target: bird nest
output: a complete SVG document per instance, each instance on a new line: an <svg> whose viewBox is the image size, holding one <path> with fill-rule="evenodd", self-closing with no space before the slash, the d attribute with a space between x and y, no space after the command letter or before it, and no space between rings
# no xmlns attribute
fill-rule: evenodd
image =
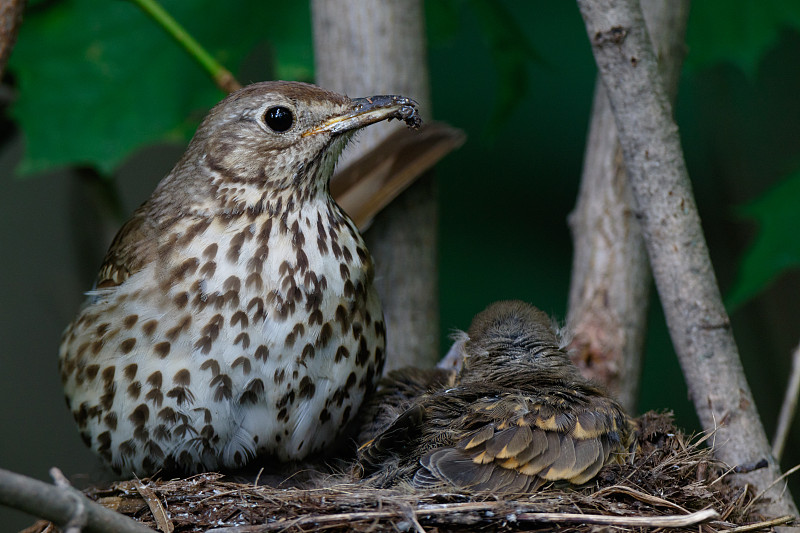
<svg viewBox="0 0 800 533"><path fill-rule="evenodd" d="M606 466L589 486L578 488L545 487L532 494L499 497L485 494L416 491L411 487L380 489L368 487L342 473L294 476L272 486L264 485L262 479L241 483L214 472L181 479L149 479L115 482L110 487L89 489L85 493L100 503L163 532L253 533L271 531L497 531L535 529L586 532L605 526L636 530L668 527L678 531L697 531L701 521L700 532L765 530L782 522L774 520L770 522L752 512L753 491L727 483L731 470L713 459L705 445L708 435L688 437L674 427L670 414L647 413L640 418L639 448L628 463Z"/></svg>

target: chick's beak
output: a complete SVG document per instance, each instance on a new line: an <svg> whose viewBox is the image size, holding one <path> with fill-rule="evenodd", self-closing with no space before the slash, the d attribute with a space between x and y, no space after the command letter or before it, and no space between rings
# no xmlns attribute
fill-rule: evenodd
<svg viewBox="0 0 800 533"><path fill-rule="evenodd" d="M333 116L303 134L304 136L326 132L336 134L358 129L377 122L394 119L402 120L411 128L418 129L422 122L419 115L416 102L409 98L396 95L380 95L370 97L353 99L351 109L341 114Z"/></svg>

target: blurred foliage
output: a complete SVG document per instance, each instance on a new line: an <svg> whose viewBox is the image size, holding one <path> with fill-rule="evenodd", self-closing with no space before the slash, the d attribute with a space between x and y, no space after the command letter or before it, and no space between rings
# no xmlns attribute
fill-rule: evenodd
<svg viewBox="0 0 800 533"><path fill-rule="evenodd" d="M18 172L28 174L68 165L91 165L107 175L135 150L158 141L187 141L205 112L223 96L197 64L135 5L121 1L67 0L36 4L27 11L10 64L17 81L18 97L11 111L25 133L27 148ZM263 75L311 80L313 69L308 2L265 2L261 0L232 0L224 3L211 0L180 1L167 0L164 7L222 63L236 71L258 42L270 39L273 69Z"/></svg>
<svg viewBox="0 0 800 533"><path fill-rule="evenodd" d="M777 277L783 271L800 266L800 171L791 175L757 199L739 210L742 215L756 221L759 226L759 231L753 243L746 251L742 258L737 278L727 297L728 307L735 308L754 296Z"/></svg>
<svg viewBox="0 0 800 533"><path fill-rule="evenodd" d="M483 37L491 53L492 61L497 77L495 108L487 129L487 134L491 137L495 136L504 125L512 112L526 94L528 89L528 64L532 62L543 64L542 59L527 39L519 23L501 3L490 0L470 0L469 4L480 25Z"/></svg>
<svg viewBox="0 0 800 533"><path fill-rule="evenodd" d="M69 165L91 166L107 177L137 149L159 142L186 142L206 110L223 96L191 57L131 3L84 0L40 1L31 1L10 65L17 83L18 96L10 111L26 135L26 152L17 172L27 175ZM313 63L309 3L256 0L233 0L229 2L164 0L164 7L221 62L241 78L249 57L257 50L268 57L259 59L257 69L240 80L245 83L259 79L313 79ZM490 65L496 74L486 88L484 100L494 100L493 111L482 110L480 128L493 142L501 130L513 124L514 113L528 96L532 66L552 72L564 68L552 59L561 57L550 45L539 44L552 57L544 61L530 37L531 16L519 17L520 9L544 15L553 8L548 2L533 6L486 0L439 0L425 2L429 39L434 48L447 49L468 29L482 39L487 55L467 57L477 74ZM739 67L751 81L757 79L759 63L785 28L800 28L800 3L777 0L701 0L693 3L687 34L689 50L686 65L693 72L726 63ZM800 264L800 254L797 234L800 191L798 174L794 174L740 212L758 223L759 232L742 259L737 279L727 297L732 309L753 297L784 271ZM448 50L455 62L458 49ZM535 96L541 97L541 82Z"/></svg>
<svg viewBox="0 0 800 533"><path fill-rule="evenodd" d="M701 0L692 3L687 35L689 50L685 66L694 70L710 67L723 62L734 65L743 71L751 83L756 79L760 62L766 53L777 43L781 31L788 28L800 30L800 2L781 0ZM800 174L795 173L786 177L783 182L743 209L739 213L758 222L759 232L741 259L736 281L726 297L726 303L732 311L758 294L781 273L800 264L800 236L795 228L800 228Z"/></svg>
<svg viewBox="0 0 800 533"><path fill-rule="evenodd" d="M787 27L800 29L800 2L789 0L701 0L692 2L687 37L690 51L685 64L690 68L700 68L724 61L732 63L742 69L752 80L755 76L759 62L767 50L776 44L781 30Z"/></svg>
<svg viewBox="0 0 800 533"><path fill-rule="evenodd" d="M69 0L53 3L36 2L27 14L10 67L18 79L19 97L11 111L26 135L27 151L18 171L26 175L69 165L90 165L107 176L131 153L146 145L165 141L184 142L189 139L204 112L223 96L183 50L131 3ZM201 0L192 3L165 0L164 6L215 58L236 73L255 45L267 39L273 56L268 62L273 68L259 73L258 79L289 79L313 81L313 64L309 4L305 2L241 0L225 3ZM485 0L443 0L426 3L434 40L445 40L459 29L459 17L465 6L479 20L481 32L491 53L497 76L496 105L488 130L495 133L527 91L527 62L539 59L518 24L502 4ZM119 109L136 109L136 113L119 113Z"/></svg>

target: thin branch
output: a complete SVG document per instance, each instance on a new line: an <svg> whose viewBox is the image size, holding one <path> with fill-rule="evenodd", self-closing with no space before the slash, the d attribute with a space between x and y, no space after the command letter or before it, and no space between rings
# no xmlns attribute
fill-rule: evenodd
<svg viewBox="0 0 800 533"><path fill-rule="evenodd" d="M793 352L792 357L792 370L785 394L779 417L778 424L772 444L772 452L776 459L780 461L789 433L792 423L794 419L799 395L800 397L800 345L798 345Z"/></svg>
<svg viewBox="0 0 800 533"><path fill-rule="evenodd" d="M123 515L108 509L90 500L79 491L69 486L56 486L2 469L0 469L0 505L4 505L50 521L60 527L79 525L85 518L85 525L80 529L85 533L155 533L153 530ZM61 485L65 482L56 482Z"/></svg>
<svg viewBox="0 0 800 533"><path fill-rule="evenodd" d="M210 75L214 82L220 89L229 93L241 88L240 84L228 70L222 65L204 48L155 0L131 0L160 26L198 62L205 71Z"/></svg>
<svg viewBox="0 0 800 533"><path fill-rule="evenodd" d="M742 533L764 528L770 528L786 524L795 520L795 517L790 515L786 515L774 519L756 523L746 525L724 530L721 530L717 533Z"/></svg>
<svg viewBox="0 0 800 533"><path fill-rule="evenodd" d="M521 523L574 524L590 524L623 527L660 527L669 528L688 527L718 518L719 514L713 509L707 509L684 515L650 516L614 516L591 514L548 512L541 513L524 511L513 502L497 501L476 502L430 505L422 505L412 510L415 520L425 522L434 517L452 519L463 513L503 512L509 520ZM395 509L396 510L353 512L324 515L305 516L294 519L282 519L268 524L237 526L212 529L206 533L258 533L272 531L280 531L310 525L320 528L324 525L339 525L353 522L405 518L409 510Z"/></svg>
<svg viewBox="0 0 800 533"><path fill-rule="evenodd" d="M680 361L690 394L703 427L710 432L719 423L714 454L726 464L741 464L764 458L769 462L768 467L745 475L736 475L739 482L749 482L760 491L780 477L780 469L773 457L740 361L727 313L723 305L706 244L670 104L659 74L657 62L637 0L578 0L594 55L611 103L649 258L675 350ZM797 510L788 492L775 489L771 491L764 513L769 516L796 514Z"/></svg>

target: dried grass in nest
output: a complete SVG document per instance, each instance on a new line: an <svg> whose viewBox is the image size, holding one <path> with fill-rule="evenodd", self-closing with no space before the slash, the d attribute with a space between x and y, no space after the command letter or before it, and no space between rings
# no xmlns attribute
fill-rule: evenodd
<svg viewBox="0 0 800 533"><path fill-rule="evenodd" d="M736 488L726 482L727 468L712 459L702 437L688 438L675 428L670 415L649 413L640 418L640 448L630 463L605 467L591 486L580 489L545 488L533 494L520 495L514 498L458 493L419 493L410 489L392 490L364 487L341 475L316 478L311 488L285 488L234 482L219 474L205 474L166 481L152 479L117 482L107 489L92 489L87 493L101 503L162 531L188 532L247 533L266 531L471 531L497 531L547 528L567 532L588 532L600 527L574 515L602 515L616 524L631 518L645 523L620 528L634 530L653 525L653 517L680 515L711 508L719 513L718 519L699 526L701 533L730 530L748 522L760 522L761 516L744 516L753 497L752 490ZM676 531L698 531L698 526L675 527ZM764 522L751 530L767 530L771 524ZM538 513L561 513L554 518Z"/></svg>

